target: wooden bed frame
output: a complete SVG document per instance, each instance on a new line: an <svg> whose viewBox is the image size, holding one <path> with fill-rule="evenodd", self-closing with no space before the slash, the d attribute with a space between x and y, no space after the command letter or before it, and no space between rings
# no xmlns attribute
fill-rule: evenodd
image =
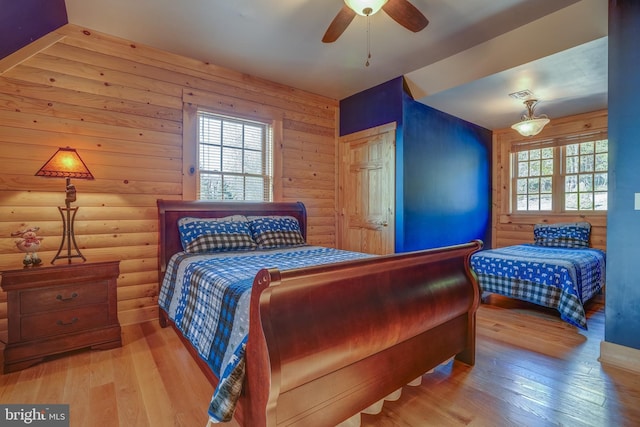
<svg viewBox="0 0 640 427"><path fill-rule="evenodd" d="M255 278L250 299L250 325L246 356L246 378L234 416L242 426L302 425L306 427L335 425L356 414L452 357L469 365L475 363L475 315L479 302L479 287L469 264L471 254L482 247L481 240L466 244L417 252L378 257L322 266L285 271L262 269ZM303 203L274 203L175 201L158 200L160 245L159 250L159 277L161 285L167 263L173 254L182 250L176 220L185 216L208 218L232 215L290 215L297 218L306 238L306 212ZM181 333L174 327L214 387L218 380ZM164 327L172 323L160 308L160 324Z"/></svg>

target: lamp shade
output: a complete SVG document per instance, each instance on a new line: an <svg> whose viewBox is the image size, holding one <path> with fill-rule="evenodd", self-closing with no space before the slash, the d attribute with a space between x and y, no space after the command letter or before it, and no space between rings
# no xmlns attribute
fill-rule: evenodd
<svg viewBox="0 0 640 427"><path fill-rule="evenodd" d="M511 126L511 128L515 130L524 136L533 136L539 134L543 130L544 126L550 122L550 119L546 118L536 118L534 119L526 119Z"/></svg>
<svg viewBox="0 0 640 427"><path fill-rule="evenodd" d="M378 12L382 7L389 0L344 0L346 5L358 14L363 16L372 15Z"/></svg>
<svg viewBox="0 0 640 427"><path fill-rule="evenodd" d="M85 179L95 179L75 149L67 147L65 148L59 148L57 152L37 171L36 176L55 177Z"/></svg>

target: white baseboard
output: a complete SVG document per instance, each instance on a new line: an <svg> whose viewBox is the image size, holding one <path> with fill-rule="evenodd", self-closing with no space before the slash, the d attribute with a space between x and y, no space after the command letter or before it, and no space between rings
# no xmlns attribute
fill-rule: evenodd
<svg viewBox="0 0 640 427"><path fill-rule="evenodd" d="M601 341L599 361L604 364L608 364L616 367L640 373L640 350L604 341Z"/></svg>

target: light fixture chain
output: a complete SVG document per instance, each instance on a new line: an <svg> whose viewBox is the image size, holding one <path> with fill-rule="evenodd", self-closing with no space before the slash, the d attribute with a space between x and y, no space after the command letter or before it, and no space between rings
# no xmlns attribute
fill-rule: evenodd
<svg viewBox="0 0 640 427"><path fill-rule="evenodd" d="M370 14L367 14L366 19L367 17L367 59L365 65L367 68L370 64L369 60L371 59L370 39Z"/></svg>

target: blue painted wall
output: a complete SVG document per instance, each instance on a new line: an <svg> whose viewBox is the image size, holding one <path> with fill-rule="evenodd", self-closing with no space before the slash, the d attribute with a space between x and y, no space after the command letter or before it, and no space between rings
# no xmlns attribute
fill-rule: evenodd
<svg viewBox="0 0 640 427"><path fill-rule="evenodd" d="M404 104L404 204L403 208L405 235L400 251L408 251L462 243L475 239L482 239L487 247L491 247L491 149L492 135L491 131L414 101L406 94Z"/></svg>
<svg viewBox="0 0 640 427"><path fill-rule="evenodd" d="M41 37L67 23L67 14L64 0L0 0L0 58L3 58Z"/></svg>
<svg viewBox="0 0 640 427"><path fill-rule="evenodd" d="M340 102L340 136L395 121L398 125L396 140L396 253L467 242L474 239L482 239L489 248L491 244L490 216L491 202L491 131L426 106L413 100L404 89L404 79L400 77L352 96Z"/></svg>
<svg viewBox="0 0 640 427"><path fill-rule="evenodd" d="M605 341L633 348L640 349L640 279L637 267L640 257L640 211L634 210L634 194L640 191L640 131L638 124L640 89L640 50L637 45L640 38L640 1L634 0L619 1L609 0L609 87L608 91L609 117L608 131L609 139L609 204L607 228L607 285L605 309Z"/></svg>
<svg viewBox="0 0 640 427"><path fill-rule="evenodd" d="M345 135L396 121L400 126L402 119L403 97L403 78L399 77L344 99L340 103L340 135Z"/></svg>

